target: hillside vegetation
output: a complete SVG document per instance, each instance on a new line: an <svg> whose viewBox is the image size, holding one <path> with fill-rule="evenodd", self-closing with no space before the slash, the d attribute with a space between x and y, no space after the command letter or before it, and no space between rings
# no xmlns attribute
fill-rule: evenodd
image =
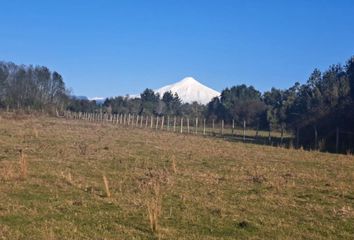
<svg viewBox="0 0 354 240"><path fill-rule="evenodd" d="M354 239L354 157L350 155L339 155L230 142L213 138L152 131L145 129L130 129L125 127L54 118L2 115L0 125L0 239L7 239Z"/></svg>

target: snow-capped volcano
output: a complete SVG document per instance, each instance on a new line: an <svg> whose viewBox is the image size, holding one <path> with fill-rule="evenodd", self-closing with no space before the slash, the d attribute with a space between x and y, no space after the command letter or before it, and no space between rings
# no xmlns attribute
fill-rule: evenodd
<svg viewBox="0 0 354 240"><path fill-rule="evenodd" d="M161 98L162 97L164 93L170 91L174 94L176 92L183 103L191 103L196 101L197 102L201 104L205 104L209 103L212 99L212 98L220 96L220 93L202 84L193 78L191 77L187 77L176 83L157 89L155 92L160 94Z"/></svg>

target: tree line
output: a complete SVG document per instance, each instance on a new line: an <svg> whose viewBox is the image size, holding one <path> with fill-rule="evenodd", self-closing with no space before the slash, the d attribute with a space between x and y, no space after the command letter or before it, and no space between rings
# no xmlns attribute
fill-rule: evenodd
<svg viewBox="0 0 354 240"><path fill-rule="evenodd" d="M301 134L300 144L313 148L319 148L321 144L325 150L334 145L334 135L339 133L333 128L340 128L340 132L347 133L346 144L342 149L353 149L354 139L350 133L354 133L354 56L343 65L339 64L332 65L323 72L315 69L304 84L296 83L288 89L280 89L274 88L263 93L253 87L243 84L224 89L219 97L214 98L206 106L196 103L183 103L177 94L170 92L166 92L161 96L150 89L146 89L138 97L120 96L106 99L102 104L85 99L81 99L71 96L64 83L62 76L55 71L51 72L48 68L41 66L31 66L17 65L12 63L0 62L0 108L29 108L37 110L68 110L78 112L104 112L116 114L125 113L140 115L152 115L159 116L170 115L218 121L224 120L226 124L232 121L240 125L246 123L248 127L267 130L272 129L286 129Z"/></svg>
<svg viewBox="0 0 354 240"><path fill-rule="evenodd" d="M33 66L17 65L13 63L4 62L0 62L0 107L10 109L29 109L46 111L65 110L69 102L69 94L62 77L59 73L55 71L51 72L47 67L41 66Z"/></svg>

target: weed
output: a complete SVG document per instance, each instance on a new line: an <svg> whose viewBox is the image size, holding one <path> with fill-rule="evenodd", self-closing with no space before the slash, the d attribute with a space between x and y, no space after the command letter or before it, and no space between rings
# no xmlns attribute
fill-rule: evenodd
<svg viewBox="0 0 354 240"><path fill-rule="evenodd" d="M27 160L24 153L22 149L20 149L20 158L19 162L20 168L20 179L22 180L26 179L28 171Z"/></svg>
<svg viewBox="0 0 354 240"><path fill-rule="evenodd" d="M106 196L106 197L110 198L111 196L110 189L109 188L109 184L107 179L105 175L103 175L103 180L105 188Z"/></svg>

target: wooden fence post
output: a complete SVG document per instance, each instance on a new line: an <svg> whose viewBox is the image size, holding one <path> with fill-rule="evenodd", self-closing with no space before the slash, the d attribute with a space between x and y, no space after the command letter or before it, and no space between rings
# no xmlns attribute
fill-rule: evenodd
<svg viewBox="0 0 354 240"><path fill-rule="evenodd" d="M283 145L283 141L284 131L284 126L285 125L281 124L281 145Z"/></svg>
<svg viewBox="0 0 354 240"><path fill-rule="evenodd" d="M187 118L187 132L189 135L190 131L189 118Z"/></svg>
<svg viewBox="0 0 354 240"><path fill-rule="evenodd" d="M178 117L174 116L174 121L173 125L174 123L173 127L173 131L176 132L176 122L177 118Z"/></svg>
<svg viewBox="0 0 354 240"><path fill-rule="evenodd" d="M151 115L151 119L150 124L151 125L150 127L152 130L153 126L153 115Z"/></svg>
<svg viewBox="0 0 354 240"><path fill-rule="evenodd" d="M243 141L247 140L246 139L246 122L244 119L243 124Z"/></svg>
<svg viewBox="0 0 354 240"><path fill-rule="evenodd" d="M168 114L167 121L167 131L171 130L170 129L170 117Z"/></svg>
<svg viewBox="0 0 354 240"><path fill-rule="evenodd" d="M203 135L207 134L206 133L206 120L204 117L203 124Z"/></svg>
<svg viewBox="0 0 354 240"><path fill-rule="evenodd" d="M161 130L163 130L164 126L164 116L162 116L161 126Z"/></svg>
<svg viewBox="0 0 354 240"><path fill-rule="evenodd" d="M234 127L235 129L234 119L232 119L232 136L234 133Z"/></svg>
<svg viewBox="0 0 354 240"><path fill-rule="evenodd" d="M221 135L223 135L224 131L224 120L222 120L221 123Z"/></svg>
<svg viewBox="0 0 354 240"><path fill-rule="evenodd" d="M183 117L181 117L180 131L180 133L183 133Z"/></svg>
<svg viewBox="0 0 354 240"><path fill-rule="evenodd" d="M339 151L339 132L340 134L339 129L337 126L336 131L336 153L340 152Z"/></svg>
<svg viewBox="0 0 354 240"><path fill-rule="evenodd" d="M159 116L156 116L156 131L158 128L159 120Z"/></svg>
<svg viewBox="0 0 354 240"><path fill-rule="evenodd" d="M268 139L270 145L271 143L271 124L269 124L269 130Z"/></svg>
<svg viewBox="0 0 354 240"><path fill-rule="evenodd" d="M314 143L314 147L316 151L318 148L318 136L317 127L318 126L314 125L314 140L315 138Z"/></svg>
<svg viewBox="0 0 354 240"><path fill-rule="evenodd" d="M198 132L198 118L196 118L195 123L195 134L199 133Z"/></svg>
<svg viewBox="0 0 354 240"><path fill-rule="evenodd" d="M212 132L214 135L214 131L215 121L213 118L212 123Z"/></svg>

